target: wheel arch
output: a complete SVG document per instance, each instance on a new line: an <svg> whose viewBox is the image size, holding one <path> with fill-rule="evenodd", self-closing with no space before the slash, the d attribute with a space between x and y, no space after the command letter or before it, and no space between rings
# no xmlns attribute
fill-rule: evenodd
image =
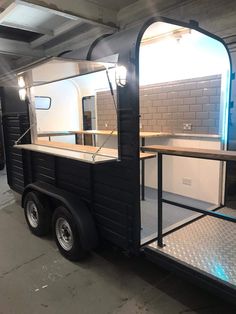
<svg viewBox="0 0 236 314"><path fill-rule="evenodd" d="M46 183L35 182L26 186L22 195L21 207L24 207L25 196L26 196L28 192L36 191L41 193L46 196L50 197L50 198L58 201L67 208L67 209L73 216L76 221L76 224L78 228L82 247L86 250L90 250L98 246L98 236L94 220L90 211L88 207L85 202L78 197L68 192Z"/></svg>

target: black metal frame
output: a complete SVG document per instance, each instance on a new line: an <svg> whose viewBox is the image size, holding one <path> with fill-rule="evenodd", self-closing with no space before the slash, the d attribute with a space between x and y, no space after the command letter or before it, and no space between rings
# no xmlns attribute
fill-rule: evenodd
<svg viewBox="0 0 236 314"><path fill-rule="evenodd" d="M168 200L163 198L162 191L163 193L163 155L168 155L175 156L174 154L162 153L158 153L157 161L158 177L158 188L157 195L158 199L157 206L158 228L158 235L157 240L159 248L164 246L163 239L163 237L168 234L172 232L171 231L167 233L163 234L163 203L166 203L177 207L181 207L185 209L193 211L201 214L210 216L220 219L236 223L236 217L229 216L221 213L215 212L217 210L221 209L225 205L221 204L215 208L210 211L197 208L183 204ZM178 156L187 158L190 156ZM211 158L203 158L205 159L211 160ZM196 157L194 158L202 159L202 158ZM176 228L172 231L173 232L176 231ZM187 223L191 223L192 221L191 220ZM221 160L220 158L217 160ZM178 228L182 226L180 225ZM214 160L216 160L215 157Z"/></svg>

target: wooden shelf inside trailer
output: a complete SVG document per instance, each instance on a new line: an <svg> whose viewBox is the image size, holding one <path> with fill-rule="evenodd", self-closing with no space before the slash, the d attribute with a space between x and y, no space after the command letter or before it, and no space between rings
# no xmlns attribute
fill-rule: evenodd
<svg viewBox="0 0 236 314"><path fill-rule="evenodd" d="M73 131L74 134L81 134L102 135L108 135L117 136L117 131L107 130L82 130L80 131ZM163 137L167 137L171 136L171 133L155 132L143 132L141 130L140 134L140 137L142 138L146 138Z"/></svg>
<svg viewBox="0 0 236 314"><path fill-rule="evenodd" d="M159 145L153 145L149 146L143 146L142 149L143 150L147 152L158 153L160 153L164 155L169 155L187 157L197 158L208 159L223 161L236 161L236 151L215 150L209 149L194 148L178 147Z"/></svg>

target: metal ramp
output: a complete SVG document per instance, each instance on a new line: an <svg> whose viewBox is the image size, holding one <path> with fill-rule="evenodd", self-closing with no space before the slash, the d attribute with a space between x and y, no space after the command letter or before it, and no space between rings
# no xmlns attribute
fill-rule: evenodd
<svg viewBox="0 0 236 314"><path fill-rule="evenodd" d="M166 267L181 271L186 277L190 277L200 284L204 287L209 289L213 289L221 295L236 303L236 228L235 223L209 216L205 216L164 236L164 247L160 247L156 241L149 244L144 247L144 251L152 260L161 264ZM236 216L236 210L225 207L218 212L231 216Z"/></svg>

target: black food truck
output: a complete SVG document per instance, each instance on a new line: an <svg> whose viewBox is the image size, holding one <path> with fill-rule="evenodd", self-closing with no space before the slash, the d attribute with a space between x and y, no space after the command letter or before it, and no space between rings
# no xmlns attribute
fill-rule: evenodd
<svg viewBox="0 0 236 314"><path fill-rule="evenodd" d="M5 166L5 162L4 149L3 137L2 122L2 117L1 102L0 104L0 170L3 170Z"/></svg>
<svg viewBox="0 0 236 314"><path fill-rule="evenodd" d="M43 236L52 231L61 254L71 260L79 260L104 240L131 254L144 254L152 261L176 272L204 287L235 302L236 298L236 254L235 169L236 153L234 143L233 121L235 113L231 102L233 71L236 58L221 39L199 28L196 22L182 23L164 18L153 18L129 29L101 38L85 51L70 51L57 58L48 58L18 72L12 85L3 87L1 93L8 183L12 189L22 195L22 205L29 228L34 235ZM209 64L214 62L210 73L203 72L187 77L185 72L180 80L176 75L178 71L166 68L160 71L166 57L166 66L178 67L182 51L175 60L179 48L172 49L175 45L187 47L192 39L201 43L210 40ZM217 44L224 55L226 67L215 74L216 62L212 55ZM201 53L198 60L190 60L193 55L188 54L181 66L187 65L191 61L199 69L199 62L204 60ZM162 47L167 47L161 60L158 54ZM161 81L160 73L170 76Z"/></svg>

